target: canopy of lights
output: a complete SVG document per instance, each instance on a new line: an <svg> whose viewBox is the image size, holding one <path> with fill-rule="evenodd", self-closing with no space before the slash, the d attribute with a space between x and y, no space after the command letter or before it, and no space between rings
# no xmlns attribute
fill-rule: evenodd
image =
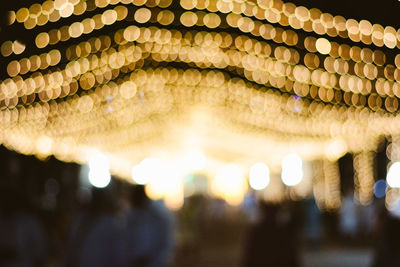
<svg viewBox="0 0 400 267"><path fill-rule="evenodd" d="M355 182L355 195L360 204L368 204L373 197L374 175L374 153L383 137L393 140L387 155L394 162L400 158L396 138L400 132L400 118L398 112L400 93L400 30L365 20L360 21L278 0L47 0L9 12L9 31L20 30L26 35L25 42L11 39L1 43L1 53L6 62L6 77L2 77L0 93L0 142L8 148L24 154L32 154L43 158L52 155L60 160L87 163L94 168L89 177L103 177L96 182L99 187L108 185L107 176L100 174L102 169L138 183L146 183L149 194L154 197L163 197L171 207L180 207L184 195L182 178L189 173L202 172L212 177L211 192L233 204L240 203L248 184L269 199L299 198L314 194L320 208L335 209L341 205L340 180L337 159L347 153L354 154ZM390 201L397 193L386 194Z"/></svg>

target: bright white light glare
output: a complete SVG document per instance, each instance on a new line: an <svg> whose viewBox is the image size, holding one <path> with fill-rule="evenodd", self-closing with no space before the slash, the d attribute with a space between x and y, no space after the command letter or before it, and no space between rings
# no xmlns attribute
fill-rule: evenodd
<svg viewBox="0 0 400 267"><path fill-rule="evenodd" d="M395 188L400 188L400 162L394 162L390 167L388 172L387 175L387 182L390 187Z"/></svg>
<svg viewBox="0 0 400 267"><path fill-rule="evenodd" d="M220 169L216 175L215 179L212 182L212 190L214 194L225 199L228 203L232 205L236 205L240 204L247 189L246 187L247 185L243 174L241 170L238 166L231 164L233 165L228 165Z"/></svg>
<svg viewBox="0 0 400 267"><path fill-rule="evenodd" d="M270 172L268 166L263 163L256 163L251 167L249 175L249 181L250 187L254 189L255 190L261 190L267 187L270 181Z"/></svg>
<svg viewBox="0 0 400 267"><path fill-rule="evenodd" d="M104 188L108 186L111 180L111 175L109 169L109 164L107 159L103 154L97 153L92 156L89 161L89 175L88 173L89 182L95 187L100 188Z"/></svg>
<svg viewBox="0 0 400 267"><path fill-rule="evenodd" d="M131 175L133 180L138 184L143 185L148 183L153 179L156 174L155 172L158 168L158 163L156 159L152 158L145 158L145 159L141 161L138 165L132 168L132 172Z"/></svg>
<svg viewBox="0 0 400 267"><path fill-rule="evenodd" d="M283 159L282 164L282 170L281 177L284 184L288 186L294 186L298 184L302 181L303 177L302 160L297 154L289 154Z"/></svg>
<svg viewBox="0 0 400 267"><path fill-rule="evenodd" d="M206 165L206 158L204 154L202 152L198 151L193 151L191 152L190 152L185 156L184 161L185 165L192 171L199 171L204 169Z"/></svg>
<svg viewBox="0 0 400 267"><path fill-rule="evenodd" d="M145 188L146 192L151 199L164 199L165 203L170 209L177 210L183 205L184 200L183 175L180 168L179 168L181 164L175 164L172 162L164 161L160 161L156 160L151 164L153 167L150 173L151 177L150 181L146 184Z"/></svg>

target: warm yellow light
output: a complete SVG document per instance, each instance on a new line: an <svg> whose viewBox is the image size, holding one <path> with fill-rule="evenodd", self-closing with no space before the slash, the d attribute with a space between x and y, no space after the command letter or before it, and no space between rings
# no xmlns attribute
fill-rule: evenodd
<svg viewBox="0 0 400 267"><path fill-rule="evenodd" d="M52 151L53 141L52 139L46 136L42 136L38 138L36 142L36 146L38 151L41 155L50 155Z"/></svg>
<svg viewBox="0 0 400 267"><path fill-rule="evenodd" d="M190 27L196 24L198 19L197 15L195 13L188 11L186 12L185 12L181 15L180 20L183 25L187 27Z"/></svg>
<svg viewBox="0 0 400 267"><path fill-rule="evenodd" d="M161 174L156 170L160 170L160 165L158 161L156 159L152 158L145 158L144 160L140 162L137 166L133 167L132 170L131 175L133 180L138 184L144 185L145 184L149 183L153 179L157 179L157 175Z"/></svg>
<svg viewBox="0 0 400 267"><path fill-rule="evenodd" d="M330 142L326 148L326 152L325 152L328 159L333 161L336 160L341 157L345 154L348 148L346 143L342 140L341 139L337 139L331 142Z"/></svg>
<svg viewBox="0 0 400 267"><path fill-rule="evenodd" d="M74 8L73 4L68 2L69 3L64 4L59 11L61 17L66 18L72 15L74 10Z"/></svg>
<svg viewBox="0 0 400 267"><path fill-rule="evenodd" d="M82 35L84 30L84 28L83 24L79 22L74 22L69 28L69 34L72 38L76 38Z"/></svg>
<svg viewBox="0 0 400 267"><path fill-rule="evenodd" d="M124 82L120 87L120 92L121 96L122 96L126 99L128 99L134 97L137 91L137 87L135 83L131 81L126 81L128 82Z"/></svg>
<svg viewBox="0 0 400 267"><path fill-rule="evenodd" d="M162 11L157 15L157 19L160 24L163 25L168 25L172 23L175 17L174 13L170 11L166 10L163 11Z"/></svg>
<svg viewBox="0 0 400 267"><path fill-rule="evenodd" d="M114 23L117 19L117 12L114 10L106 10L102 15L102 22L106 25L110 25Z"/></svg>
<svg viewBox="0 0 400 267"><path fill-rule="evenodd" d="M236 205L240 204L246 191L246 183L241 169L237 165L228 165L220 169L212 182L212 190L214 194L226 200L230 205Z"/></svg>
<svg viewBox="0 0 400 267"><path fill-rule="evenodd" d="M327 39L323 38L318 38L316 42L316 49L322 54L329 54L329 53L331 50L331 44Z"/></svg>
<svg viewBox="0 0 400 267"><path fill-rule="evenodd" d="M5 57L6 57L12 54L13 50L13 43L11 41L8 41L4 42L1 46L1 54Z"/></svg>
<svg viewBox="0 0 400 267"><path fill-rule="evenodd" d="M48 45L49 41L49 37L48 33L44 32L39 34L38 34L35 40L36 46L39 48L43 48Z"/></svg>
<svg viewBox="0 0 400 267"><path fill-rule="evenodd" d="M13 50L16 55L18 55L24 52L26 47L25 44L21 43L17 40L15 42L14 40L13 46Z"/></svg>
<svg viewBox="0 0 400 267"><path fill-rule="evenodd" d="M152 163L148 164L152 167L151 171L153 176L149 182L146 185L145 189L150 198L155 199L164 199L167 206L171 209L177 210L182 207L184 199L183 185L182 174L180 168L175 164L171 162L157 162L157 164Z"/></svg>
<svg viewBox="0 0 400 267"><path fill-rule="evenodd" d="M91 2L76 0L47 0L10 13L12 24L23 23L27 34L34 34L37 54L27 55L24 44L12 39L1 44L1 55L12 56L5 64L8 76L0 82L0 142L9 148L27 154L48 155L53 154L64 160L83 162L82 147L89 145L126 160L126 164L112 163L113 170L128 177L133 163L158 150L175 151L179 161L185 165L178 168L155 167L154 182L148 183L152 197L161 196L171 206L179 207L182 202L181 173L211 169L214 156L226 163L247 159L247 164L263 157L273 172L278 171L281 163L277 160L294 149L306 160L322 159L328 183L332 201L328 206L337 208L340 203L338 190L338 172L334 161L346 152L361 154L354 159L361 166L370 165L371 156L359 151L374 151L381 136L396 136L400 130L397 113L400 94L400 56L394 58L388 51L375 47L397 48L400 40L397 28L337 16L321 11L278 1L211 1L181 0L180 5L170 9L171 0L95 0ZM360 181L360 203L369 203L372 177L369 169L361 168L356 176ZM267 183L265 167L250 171L249 184L254 188L263 188ZM195 105L205 106L209 115L206 120L188 119ZM300 170L293 175L283 167L282 178L287 185L295 185L300 179ZM233 203L240 202L241 194L220 190L218 195ZM196 152L185 157L184 151L194 148L208 152L207 165L203 155ZM260 148L267 146L280 154L272 158ZM297 30L305 31L300 39L304 41L304 52L296 45L299 40ZM101 31L102 27L115 23L115 31ZM293 191L299 196L299 187L308 184L307 179ZM199 31L203 27L221 30ZM134 20L135 26L122 26ZM72 139L60 145L60 139ZM274 180L266 191L274 189ZM179 69L180 63L191 67ZM231 146L244 142L247 146ZM64 48L51 50L53 45ZM325 35L336 39L330 42ZM69 39L89 35L81 39ZM326 38L315 38L316 34Z"/></svg>
<svg viewBox="0 0 400 267"><path fill-rule="evenodd" d="M149 9L145 8L139 8L135 13L134 17L137 22L141 23L145 23L150 20L151 16L151 11Z"/></svg>
<svg viewBox="0 0 400 267"><path fill-rule="evenodd" d="M26 8L23 8L19 9L16 13L16 20L21 23L25 22L28 19L29 15L29 10Z"/></svg>
<svg viewBox="0 0 400 267"><path fill-rule="evenodd" d="M13 77L17 75L20 71L21 67L19 62L14 60L15 61L11 61L7 66L7 72L9 76Z"/></svg>

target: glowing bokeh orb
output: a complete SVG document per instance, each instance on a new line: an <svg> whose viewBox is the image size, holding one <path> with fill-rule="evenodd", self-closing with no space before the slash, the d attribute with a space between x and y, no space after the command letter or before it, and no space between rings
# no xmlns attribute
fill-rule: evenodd
<svg viewBox="0 0 400 267"><path fill-rule="evenodd" d="M184 163L190 170L191 171L198 171L203 170L206 166L206 158L204 154L202 152L198 151L192 151L188 153L187 154L184 159Z"/></svg>
<svg viewBox="0 0 400 267"><path fill-rule="evenodd" d="M158 169L158 165L159 165L156 159L152 158L144 158L139 164L132 168L131 176L135 183L142 185L144 185L150 182L156 175L155 171Z"/></svg>
<svg viewBox="0 0 400 267"><path fill-rule="evenodd" d="M400 162L394 162L390 167L388 172L387 175L387 182L390 187L395 188L400 188Z"/></svg>
<svg viewBox="0 0 400 267"><path fill-rule="evenodd" d="M212 190L215 195L224 199L231 205L239 205L243 199L244 195L246 191L246 182L242 172L239 166L232 164L231 165L227 165L221 168L216 175L214 180L212 182Z"/></svg>
<svg viewBox="0 0 400 267"><path fill-rule="evenodd" d="M88 178L91 185L98 188L104 188L108 186L111 180L111 175L109 169L109 163L107 159L103 154L97 153L90 158L89 163L89 171Z"/></svg>
<svg viewBox="0 0 400 267"><path fill-rule="evenodd" d="M263 163L256 163L251 167L249 175L249 184L252 189L257 190L261 190L265 188L269 185L270 181L270 172L268 166Z"/></svg>
<svg viewBox="0 0 400 267"><path fill-rule="evenodd" d="M320 52L322 54L329 54L331 50L331 44L327 39L323 38L318 38L316 42L316 47L319 53Z"/></svg>
<svg viewBox="0 0 400 267"><path fill-rule="evenodd" d="M283 159L282 164L282 170L281 177L284 184L288 186L294 186L298 184L302 181L303 177L302 160L297 154L289 154Z"/></svg>

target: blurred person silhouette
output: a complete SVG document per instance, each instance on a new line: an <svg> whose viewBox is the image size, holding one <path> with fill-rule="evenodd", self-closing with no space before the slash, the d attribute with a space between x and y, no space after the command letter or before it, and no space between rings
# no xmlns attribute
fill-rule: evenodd
<svg viewBox="0 0 400 267"><path fill-rule="evenodd" d="M104 189L92 188L91 193L91 199L89 204L87 210L75 217L72 224L64 262L64 267L106 267L117 266L118 260L116 251L118 242L119 226L116 214L115 204L110 186Z"/></svg>
<svg viewBox="0 0 400 267"><path fill-rule="evenodd" d="M355 239L357 235L359 228L358 217L358 213L357 206L354 200L354 196L352 192L350 190L345 196L343 200L342 206L340 212L340 229L343 236L346 242L354 242Z"/></svg>
<svg viewBox="0 0 400 267"><path fill-rule="evenodd" d="M255 222L257 220L258 212L258 206L256 194L254 190L249 190L244 197L242 205L243 211L245 215L247 220L251 223L251 222Z"/></svg>
<svg viewBox="0 0 400 267"><path fill-rule="evenodd" d="M195 194L185 198L183 206L180 213L180 223L181 243L185 243L185 246L193 250L197 249L198 242L201 238L205 227L207 222L205 219L207 207L207 199L201 194ZM212 222L217 224L217 219Z"/></svg>
<svg viewBox="0 0 400 267"><path fill-rule="evenodd" d="M282 210L280 206L276 204L264 202L260 202L259 207L260 214L257 222L250 226L250 227L245 238L243 260L242 267L295 267L299 266L298 255L298 250L296 246L296 237L295 228L292 224L290 214Z"/></svg>
<svg viewBox="0 0 400 267"><path fill-rule="evenodd" d="M0 266L5 267L25 267L44 266L46 261L46 243L44 230L38 220L23 210L24 202L20 191L15 181L2 177L0 185Z"/></svg>
<svg viewBox="0 0 400 267"><path fill-rule="evenodd" d="M148 198L144 190L144 186L138 185L131 185L129 191L129 196L131 209L126 212L125 217L125 229L122 233L120 240L119 259L123 259L119 266L134 267L163 267L168 266L173 256L174 242L174 218L172 214L166 207L162 201L154 201Z"/></svg>
<svg viewBox="0 0 400 267"><path fill-rule="evenodd" d="M313 197L306 200L305 219L305 226L304 231L306 240L308 244L312 247L316 247L320 245L322 234L321 216L320 211L315 200Z"/></svg>
<svg viewBox="0 0 400 267"><path fill-rule="evenodd" d="M376 223L377 240L377 245L375 250L375 254L372 266L375 267L396 267L400 266L400 202L399 200L393 210L388 211L383 204Z"/></svg>

